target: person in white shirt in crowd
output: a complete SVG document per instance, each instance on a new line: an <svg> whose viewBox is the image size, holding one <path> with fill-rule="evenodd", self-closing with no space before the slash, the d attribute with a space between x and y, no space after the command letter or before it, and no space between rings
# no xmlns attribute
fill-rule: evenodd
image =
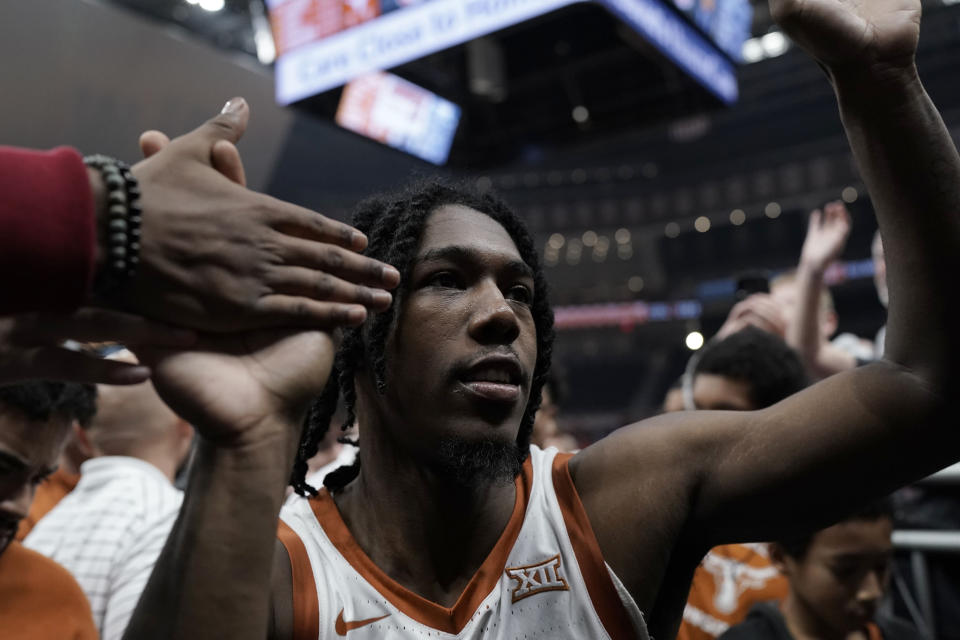
<svg viewBox="0 0 960 640"><path fill-rule="evenodd" d="M820 379L876 359L877 355L873 343L848 333L830 339L837 330L837 317L825 280L826 271L843 253L851 228L851 217L843 202L836 201L827 204L822 210L811 211L808 230L797 269L792 276L772 283L772 296L784 311L786 318L785 341L798 352L809 374L815 379Z"/></svg>
<svg viewBox="0 0 960 640"><path fill-rule="evenodd" d="M562 375L555 369L549 372L541 393L542 397L540 406L535 416L531 436L531 442L543 449L555 447L562 452L579 452L580 446L576 438L571 434L561 430L558 423L560 407L566 394L566 385Z"/></svg>
<svg viewBox="0 0 960 640"><path fill-rule="evenodd" d="M721 339L748 325L776 334L785 340L800 356L809 376L816 381L876 359L883 353L873 343L846 332L834 337L838 327L838 319L831 294L825 283L826 270L842 255L851 229L850 214L842 202L836 201L812 212L797 269L780 275L770 282L770 294L754 294L733 307L727 320L717 334ZM875 278L879 299L885 304L886 288L885 265L878 235L873 248Z"/></svg>
<svg viewBox="0 0 960 640"><path fill-rule="evenodd" d="M189 454L194 429L172 412L157 395L150 381L134 386L100 386L98 412L90 427L83 433L91 457L80 466L81 478L76 488L39 522L25 540L25 546L48 556L68 569L78 581L90 602L95 622L103 640L117 639L122 636L181 506L183 493L173 487L173 478ZM122 352L112 357L132 361L132 353Z"/></svg>

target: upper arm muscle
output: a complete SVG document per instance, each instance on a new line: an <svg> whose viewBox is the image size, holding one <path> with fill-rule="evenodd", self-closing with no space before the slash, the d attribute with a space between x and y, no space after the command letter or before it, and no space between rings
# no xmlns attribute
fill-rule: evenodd
<svg viewBox="0 0 960 640"><path fill-rule="evenodd" d="M708 548L724 542L770 540L791 528L823 526L857 505L940 468L958 457L958 437L948 417L938 414L940 403L909 372L888 364L876 364L833 377L764 410L753 412L684 412L665 415L622 429L580 453L571 462L571 472L605 558L632 592L642 609L651 607L667 572L693 566Z"/></svg>

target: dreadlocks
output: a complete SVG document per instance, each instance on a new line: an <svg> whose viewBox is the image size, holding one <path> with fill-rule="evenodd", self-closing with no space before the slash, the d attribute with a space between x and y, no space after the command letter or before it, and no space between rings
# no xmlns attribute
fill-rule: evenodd
<svg viewBox="0 0 960 640"><path fill-rule="evenodd" d="M364 255L394 266L401 274L401 283L394 292L394 301L389 310L371 317L363 326L345 330L327 386L309 412L291 478L291 484L299 495L316 494L316 489L306 483L307 460L315 455L341 398L346 406L346 418L341 429L346 430L355 422L355 398L354 377L359 364L366 363L371 367L377 390L382 394L386 388L386 369L385 346L405 296L415 254L428 218L437 209L445 205L461 205L488 215L505 229L516 245L522 259L534 272L535 293L531 309L537 333L537 357L528 401L517 438L517 445L524 459L528 454L533 421L541 400L541 390L550 366L553 337L553 315L547 300L547 284L531 237L522 221L498 198L488 193L480 193L467 186L438 179L431 179L411 186L395 194L374 197L361 203L354 214L353 225L368 236L368 245ZM359 474L359 456L353 466L341 468L325 477L324 484L332 491L342 488ZM355 445L355 441L340 440Z"/></svg>

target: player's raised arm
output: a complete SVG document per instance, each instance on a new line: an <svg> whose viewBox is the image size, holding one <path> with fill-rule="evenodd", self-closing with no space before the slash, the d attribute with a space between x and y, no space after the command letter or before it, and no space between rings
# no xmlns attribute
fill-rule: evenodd
<svg viewBox="0 0 960 640"><path fill-rule="evenodd" d="M578 455L570 468L606 559L648 613L670 608L663 629L654 622L650 630L661 635L678 613L673 603L664 603L671 578L688 576L706 548L722 542L770 539L788 530L824 525L850 509L960 458L960 430L956 428L957 376L950 374L960 355L960 336L954 326L960 315L952 281L960 270L960 160L941 118L920 83L914 59L919 34L920 0L773 0L773 14L787 33L823 65L836 91L844 127L875 206L887 254L890 290L886 360L829 379L768 409L750 413L695 412L665 416L638 427L624 429ZM685 585L673 585L682 605Z"/></svg>

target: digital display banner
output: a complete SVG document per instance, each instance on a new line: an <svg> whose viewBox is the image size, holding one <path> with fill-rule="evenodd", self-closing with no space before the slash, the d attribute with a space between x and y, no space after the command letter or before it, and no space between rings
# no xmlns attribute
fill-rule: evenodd
<svg viewBox="0 0 960 640"><path fill-rule="evenodd" d="M724 102L731 103L738 97L734 65L712 42L661 0L267 0L278 52L276 67L276 95L279 103L288 104L341 86L365 73L392 68L402 64L574 4L590 3L604 7L636 30Z"/></svg>
<svg viewBox="0 0 960 640"><path fill-rule="evenodd" d="M744 41L749 38L752 24L753 10L749 0L672 0L675 6L683 12L724 51L737 62L742 61L742 49Z"/></svg>
<svg viewBox="0 0 960 640"><path fill-rule="evenodd" d="M350 81L344 89L335 118L340 126L438 165L446 162L460 117L460 109L457 105L395 75L385 72L373 72Z"/></svg>
<svg viewBox="0 0 960 640"><path fill-rule="evenodd" d="M722 54L693 27L676 16L674 12L659 0L597 0L618 16L691 76L727 104L735 102L738 96L738 86L734 67Z"/></svg>

